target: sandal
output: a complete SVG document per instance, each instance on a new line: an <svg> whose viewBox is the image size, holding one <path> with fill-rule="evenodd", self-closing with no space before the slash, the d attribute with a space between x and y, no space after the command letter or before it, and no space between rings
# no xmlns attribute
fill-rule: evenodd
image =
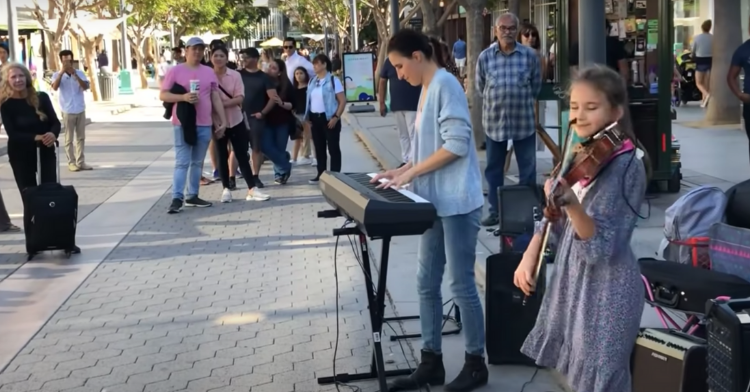
<svg viewBox="0 0 750 392"><path fill-rule="evenodd" d="M213 183L213 181L203 176L202 176L200 181L200 185L203 186L209 185Z"/></svg>
<svg viewBox="0 0 750 392"><path fill-rule="evenodd" d="M8 228L4 230L0 231L0 233L13 233L20 232L21 230L21 228L12 224L10 224Z"/></svg>

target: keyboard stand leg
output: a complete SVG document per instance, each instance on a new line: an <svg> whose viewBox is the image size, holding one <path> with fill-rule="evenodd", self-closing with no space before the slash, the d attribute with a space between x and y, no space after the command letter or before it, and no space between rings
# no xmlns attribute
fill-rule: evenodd
<svg viewBox="0 0 750 392"><path fill-rule="evenodd" d="M387 273L390 244L390 237L383 238L380 264L376 292L373 286L373 277L370 263L368 246L366 236L360 232L359 237L366 290L372 330L372 360L369 372L365 373L350 374L346 373L327 377L318 378L318 384L331 384L335 382L344 383L374 379L378 380L380 392L388 392L386 378L391 377L408 375L412 373L414 369L404 369L385 371L381 339L384 320Z"/></svg>
<svg viewBox="0 0 750 392"><path fill-rule="evenodd" d="M444 325L445 327L445 322L453 322L457 326L453 329L445 330L440 334L443 336L454 335L459 334L462 330L462 324L459 306L454 302L449 309L448 313L443 315ZM384 318L384 322L395 321L400 321L419 320L421 316L415 315L410 316L404 316ZM422 336L419 332L418 334L412 334L396 335L390 336L390 341L395 341L399 340L420 338ZM454 315L451 315L452 311Z"/></svg>

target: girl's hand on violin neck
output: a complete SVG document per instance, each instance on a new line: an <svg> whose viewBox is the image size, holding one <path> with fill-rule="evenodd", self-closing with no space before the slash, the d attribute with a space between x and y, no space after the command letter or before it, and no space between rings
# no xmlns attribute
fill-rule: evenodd
<svg viewBox="0 0 750 392"><path fill-rule="evenodd" d="M580 204L577 196L570 186L567 183L564 179L560 179L555 193L559 196L560 203L562 207L567 207L573 205Z"/></svg>
<svg viewBox="0 0 750 392"><path fill-rule="evenodd" d="M544 188L545 198L549 198L553 183L554 182L553 179L550 178L545 181Z"/></svg>

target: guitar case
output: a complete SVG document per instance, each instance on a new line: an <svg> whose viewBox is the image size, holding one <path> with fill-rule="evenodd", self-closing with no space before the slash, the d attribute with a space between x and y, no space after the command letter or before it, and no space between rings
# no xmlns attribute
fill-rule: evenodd
<svg viewBox="0 0 750 392"><path fill-rule="evenodd" d="M683 312L702 314L706 311L706 301L725 296L732 298L745 298L750 297L750 282L736 276L715 271L703 269L680 263L649 258L639 259L641 274L649 281L649 288L654 296L654 305L664 308L673 309Z"/></svg>

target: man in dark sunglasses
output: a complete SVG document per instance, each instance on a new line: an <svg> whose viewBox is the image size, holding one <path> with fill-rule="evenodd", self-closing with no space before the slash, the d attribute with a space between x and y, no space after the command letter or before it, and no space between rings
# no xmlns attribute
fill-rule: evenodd
<svg viewBox="0 0 750 392"><path fill-rule="evenodd" d="M283 50L286 55L286 60L285 62L290 83L294 81L294 72L298 67L302 67L306 69L308 74L308 80L312 79L315 74L312 63L302 56L297 53L296 40L292 37L286 37L283 42Z"/></svg>

